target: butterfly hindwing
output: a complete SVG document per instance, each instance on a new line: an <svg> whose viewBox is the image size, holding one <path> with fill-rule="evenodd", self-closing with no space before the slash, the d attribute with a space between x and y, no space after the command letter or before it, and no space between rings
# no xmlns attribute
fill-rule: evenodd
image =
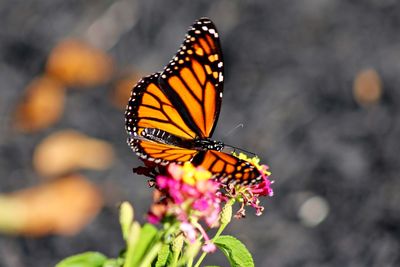
<svg viewBox="0 0 400 267"><path fill-rule="evenodd" d="M193 160L191 159L199 152L196 150L186 149L171 145L159 143L147 140L134 139L130 139L129 142L130 146L133 147L138 156L145 160L152 161L165 165L171 162L175 162L180 163Z"/></svg>
<svg viewBox="0 0 400 267"><path fill-rule="evenodd" d="M179 111L188 126L196 133L198 137L207 138L211 136L214 130L219 114L221 104L223 89L223 62L218 33L213 23L208 18L203 18L194 23L189 30L183 43L180 49L161 74L160 77L160 85L173 104L180 107Z"/></svg>
<svg viewBox="0 0 400 267"><path fill-rule="evenodd" d="M215 178L224 183L237 183L245 185L248 184L256 183L260 177L260 171L252 164L244 160L238 158L230 154L225 153L217 151L210 150L208 151L200 152L193 158L192 162L194 165L201 166L211 172Z"/></svg>
<svg viewBox="0 0 400 267"><path fill-rule="evenodd" d="M171 162L175 162L179 164L190 161L196 166L200 166L208 170L212 173L213 177L224 183L237 183L245 185L247 184L256 183L260 175L259 171L255 166L248 162L240 159L232 155L227 153L209 150L210 151L199 151L191 149L187 149L179 147L146 140L132 139L130 141L130 145L135 148L135 151L142 159L165 165Z"/></svg>

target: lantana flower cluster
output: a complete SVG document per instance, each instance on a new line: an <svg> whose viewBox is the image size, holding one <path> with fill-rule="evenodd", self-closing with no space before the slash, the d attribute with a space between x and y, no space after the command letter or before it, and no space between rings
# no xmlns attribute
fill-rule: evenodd
<svg viewBox="0 0 400 267"><path fill-rule="evenodd" d="M260 204L259 196L272 196L271 182L269 178L271 174L266 165L260 165L258 157L252 158L248 158L245 154L240 154L236 157L251 162L258 170L262 179L258 184L245 185L239 185L224 184L219 182L213 178L211 173L200 166L195 168L189 161L181 165L173 163L169 164L164 171L155 175L155 190L153 196L154 202L148 214L148 221L153 224L175 221L179 223L179 228L190 242L195 242L200 235L205 241L204 251L211 251L215 249L208 237L202 225L203 224L210 228L218 227L219 225L222 203L232 200L240 201L241 205L235 216L236 218L245 217L245 206L252 206L256 211L256 215L261 215L264 208Z"/></svg>
<svg viewBox="0 0 400 267"><path fill-rule="evenodd" d="M211 227L218 225L218 215L220 211L221 200L219 191L219 183L211 179L211 173L200 167L195 167L188 162L183 165L171 164L167 167L169 176L159 174L156 178L156 186L158 190L154 192L156 203L152 207L149 217L151 223L159 223L163 218L173 216L181 222L187 222L191 219L199 220L204 219L208 226Z"/></svg>
<svg viewBox="0 0 400 267"><path fill-rule="evenodd" d="M195 243L199 232L205 240L207 244L202 248L205 250L214 250L214 247L207 242L209 238L199 222L204 221L208 227L213 228L219 226L219 216L221 209L222 196L219 190L220 186L218 182L213 180L210 172L200 167L194 167L191 163L187 162L182 166L177 164L170 164L167 169L167 175L157 175L155 183L157 189L154 193L154 198L155 202L152 206L148 215L149 222L154 224L168 219L180 221L180 228L190 242Z"/></svg>

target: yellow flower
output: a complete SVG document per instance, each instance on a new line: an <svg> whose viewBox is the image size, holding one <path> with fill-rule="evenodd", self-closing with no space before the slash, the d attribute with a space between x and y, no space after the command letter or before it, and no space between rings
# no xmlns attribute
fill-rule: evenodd
<svg viewBox="0 0 400 267"><path fill-rule="evenodd" d="M185 162L182 168L183 168L182 181L183 179L184 183L191 185L194 185L196 181L195 182L194 175L196 171L195 167L189 162Z"/></svg>
<svg viewBox="0 0 400 267"><path fill-rule="evenodd" d="M185 183L194 186L198 181L202 181L210 179L212 175L209 171L205 170L200 167L195 167L189 162L185 162L182 168L183 170L182 179Z"/></svg>
<svg viewBox="0 0 400 267"><path fill-rule="evenodd" d="M202 181L211 179L212 175L210 172L200 167L198 167L196 168L195 177L196 181Z"/></svg>

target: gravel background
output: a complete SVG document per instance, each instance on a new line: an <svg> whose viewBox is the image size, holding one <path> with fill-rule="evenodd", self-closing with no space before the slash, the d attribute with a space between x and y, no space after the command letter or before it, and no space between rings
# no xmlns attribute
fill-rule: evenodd
<svg viewBox="0 0 400 267"><path fill-rule="evenodd" d="M215 138L255 152L271 167L275 181L275 196L265 202L266 212L260 218L249 213L248 218L232 223L228 231L241 239L254 255L256 266L400 266L400 156L399 90L400 82L400 4L393 0L338 1L334 0L260 1L223 0L219 1L138 1L125 1L132 10L130 23L109 50L121 69L134 67L146 73L161 70L178 48L188 26L197 18L208 15L219 28L225 61L225 94ZM40 180L33 170L31 160L34 146L53 130L72 128L111 142L117 151L117 161L110 170L102 172L84 172L105 191L106 205L100 215L77 236L69 237L52 236L40 239L0 236L0 267L52 266L63 257L86 250L96 250L115 257L122 246L118 223L116 203L126 199L132 201L139 215L145 213L151 196L142 176L135 176L130 169L140 163L127 146L122 112L111 105L109 100L110 84L92 90L68 92L66 111L60 122L45 131L29 135L14 132L10 127L12 111L21 97L28 82L42 71L48 53L59 39L69 36L85 36L86 27L111 6L112 1L0 1L0 14L0 192L8 192L37 184ZM379 73L383 86L383 95L378 103L367 108L357 104L353 97L353 81L357 73L366 68L373 68ZM328 217L318 225L308 226L298 213L306 200L319 195L319 203L328 203ZM211 256L209 263L227 266L227 262L219 254ZM228 134L235 126L242 123L244 127Z"/></svg>

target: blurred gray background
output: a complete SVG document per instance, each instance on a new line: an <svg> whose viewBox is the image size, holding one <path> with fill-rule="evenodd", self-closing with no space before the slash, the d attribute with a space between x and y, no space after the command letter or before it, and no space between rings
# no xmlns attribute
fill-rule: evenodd
<svg viewBox="0 0 400 267"><path fill-rule="evenodd" d="M0 1L0 14L0 192L5 193L35 185L39 180L32 167L31 159L34 148L50 131L66 128L76 129L91 136L109 141L116 150L117 158L111 169L102 172L86 171L86 175L104 191L105 205L100 214L76 236L69 237L51 236L39 238L0 236L0 267L52 266L63 257L88 250L95 250L116 257L123 245L118 222L117 203L128 199L135 206L138 219L142 222L152 197L144 177L133 174L132 169L141 163L126 144L123 111L114 108L108 100L111 82L89 91L68 91L65 111L61 120L47 130L32 134L15 133L10 127L13 109L23 94L24 88L32 78L42 72L48 53L59 40L69 36L85 38L110 52L120 69L133 67L146 74L161 70L180 46L188 27L199 17L206 16L213 20L219 31L225 63L225 90L221 113L214 138L254 152L272 168L275 196L264 201L266 209L262 216L257 218L249 208L247 219L232 222L227 231L242 240L253 254L257 266L400 266L400 156L399 90L400 82L400 4L394 0L340 1L333 0L261 1L222 0L218 1L59 1L43 0L39 1ZM367 69L372 70L381 79L380 96L366 104L354 97L354 82L358 74ZM229 265L220 253L209 258L208 264ZM245 126L231 132L239 123ZM96 28L89 28L98 21Z"/></svg>

